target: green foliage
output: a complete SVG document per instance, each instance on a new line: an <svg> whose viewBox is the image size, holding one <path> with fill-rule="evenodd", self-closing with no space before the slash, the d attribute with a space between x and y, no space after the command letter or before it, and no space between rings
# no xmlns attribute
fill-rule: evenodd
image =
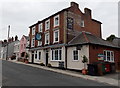
<svg viewBox="0 0 120 88"><path fill-rule="evenodd" d="M88 61L87 57L84 55L83 58L82 62L85 63L89 62Z"/></svg>
<svg viewBox="0 0 120 88"><path fill-rule="evenodd" d="M114 35L110 35L110 36L106 38L106 40L112 42L116 36Z"/></svg>

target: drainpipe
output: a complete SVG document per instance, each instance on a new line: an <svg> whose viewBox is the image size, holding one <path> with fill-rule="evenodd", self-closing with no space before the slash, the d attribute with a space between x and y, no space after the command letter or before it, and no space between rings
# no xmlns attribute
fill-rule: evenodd
<svg viewBox="0 0 120 88"><path fill-rule="evenodd" d="M68 44L67 41L68 37L67 33L68 35L67 24L67 19L65 19L66 21L66 38L65 50L65 69L67 69L67 46L66 45ZM68 18L68 9L67 12L67 17L65 18Z"/></svg>

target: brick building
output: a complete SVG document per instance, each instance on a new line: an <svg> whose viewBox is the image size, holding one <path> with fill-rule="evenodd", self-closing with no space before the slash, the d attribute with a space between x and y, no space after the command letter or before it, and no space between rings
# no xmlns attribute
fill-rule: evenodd
<svg viewBox="0 0 120 88"><path fill-rule="evenodd" d="M87 8L84 9L84 12L81 11L78 4L72 1L70 7L64 9L50 16L49 17L37 22L29 27L30 29L30 35L29 33L30 41L30 57L29 61L33 63L42 63L46 65L46 67L48 63L55 67L59 67L60 63L62 62L64 67L66 68L68 67L71 69L79 69L79 70L83 68L83 64L81 61L81 57L83 54L84 54L88 57L90 62L94 62L96 58L96 56L95 55L92 55L91 51L94 52L94 50L91 49L91 45L89 45L91 42L87 39L86 34L89 34L95 37L91 37L92 39L97 38L101 39L101 41L105 41L102 39L101 28L101 22L94 19L92 19L92 17L91 10ZM72 49L73 46L78 47L76 46L82 45L79 44L83 44L82 51L76 49ZM78 40L83 40L83 42L78 42L77 45L74 43L72 41L76 41L76 37ZM117 47L118 46L110 45L112 46L106 45L106 47L115 47L115 52ZM99 41L96 40L96 42L93 43L97 46L97 42L99 43ZM78 37L81 34L83 34L83 39L82 37ZM80 56L78 55L79 53L77 52L81 52L80 55L82 55ZM85 44L89 43L87 47ZM72 42L72 47L70 43ZM69 62L71 58L71 60L73 61ZM86 41L84 41L84 38L85 38ZM105 43L107 42L103 42L101 43ZM76 63L78 64L76 67ZM102 51L99 52L102 53ZM69 53L70 51L71 53L71 54ZM97 52L93 53L95 54ZM119 58L117 57L116 57L117 59ZM87 40L87 43L84 42L86 42ZM70 56L72 57L69 57ZM70 65L72 66L69 66Z"/></svg>

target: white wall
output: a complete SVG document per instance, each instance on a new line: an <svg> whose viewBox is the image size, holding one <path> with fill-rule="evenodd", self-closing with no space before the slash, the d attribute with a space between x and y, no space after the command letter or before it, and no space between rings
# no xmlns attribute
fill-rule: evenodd
<svg viewBox="0 0 120 88"><path fill-rule="evenodd" d="M52 61L52 51L51 48L49 52L49 56L50 58L48 59L48 63L49 63L54 67L59 67L59 62L61 61L65 62L65 47L62 47L62 56L61 60L57 61ZM65 66L65 65L64 64L64 66Z"/></svg>
<svg viewBox="0 0 120 88"><path fill-rule="evenodd" d="M82 46L81 50L78 51L79 55L78 53L79 57L78 55L79 60L78 61L74 61L73 58L73 50L76 50L76 47L68 47L67 52L67 68L71 69L82 70L84 68L84 64L82 62L82 58L83 60L82 56L85 55L88 59L89 62L89 46L87 45L83 45L85 46Z"/></svg>
<svg viewBox="0 0 120 88"><path fill-rule="evenodd" d="M37 58L35 58L35 55L36 51L34 51L34 63L39 63L37 64L44 63L45 65L45 55L44 50L37 50ZM30 52L29 51L30 55L29 62L32 62L32 53ZM41 52L41 58L39 60L39 52Z"/></svg>

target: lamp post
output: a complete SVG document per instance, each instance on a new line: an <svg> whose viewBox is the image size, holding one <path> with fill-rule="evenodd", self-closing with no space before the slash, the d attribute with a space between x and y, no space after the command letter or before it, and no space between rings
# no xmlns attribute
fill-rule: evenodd
<svg viewBox="0 0 120 88"><path fill-rule="evenodd" d="M8 49L9 44L9 40L10 28L10 24L8 27L8 36L7 40L8 40L7 44L7 48L6 57L6 61L8 57L8 51L9 47Z"/></svg>

